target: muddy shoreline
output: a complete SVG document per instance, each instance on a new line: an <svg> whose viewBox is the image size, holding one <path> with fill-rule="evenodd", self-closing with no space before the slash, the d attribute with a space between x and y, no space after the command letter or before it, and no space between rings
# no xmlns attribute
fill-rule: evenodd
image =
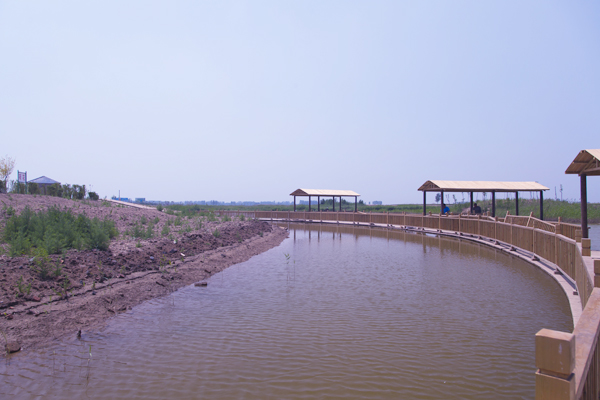
<svg viewBox="0 0 600 400"><path fill-rule="evenodd" d="M32 196L0 195L4 207L0 213L0 227L8 220L6 204L12 202L17 214L26 206L38 210L53 206L68 207L74 211L96 216L107 215L116 222L121 235L112 241L108 250L70 250L62 254L48 257L48 264L60 269L60 275L42 278L35 272L36 261L32 256L9 257L6 243L0 258L0 329L8 342L18 342L23 350L41 347L65 337L76 337L77 333L101 329L110 318L148 300L167 295L180 288L206 279L230 266L247 260L254 256L279 245L287 236L287 231L262 221L214 217L181 218L179 226L172 223L178 216L152 210L145 210L93 202L80 202L39 196L36 200ZM156 236L145 240L122 234L143 219L155 221ZM166 225L170 227L169 235L159 235L160 229ZM0 334L2 349L6 340Z"/></svg>

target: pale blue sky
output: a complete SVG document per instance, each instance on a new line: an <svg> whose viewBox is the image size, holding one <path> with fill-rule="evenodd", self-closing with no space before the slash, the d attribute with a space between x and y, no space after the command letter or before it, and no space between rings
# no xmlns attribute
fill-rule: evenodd
<svg viewBox="0 0 600 400"><path fill-rule="evenodd" d="M385 203L421 202L422 196L416 189L427 180L533 180L552 188L545 196L554 198L554 187L563 184L565 198L579 199L579 178L563 173L580 149L600 147L600 2L596 1L271 1L0 1L0 154L15 157L18 169L28 171L30 180L43 174L61 182L88 184L103 197L117 195L165 200L291 200L289 193L298 188L349 189L361 193L365 201L381 200ZM588 178L589 201L600 202L600 178Z"/></svg>

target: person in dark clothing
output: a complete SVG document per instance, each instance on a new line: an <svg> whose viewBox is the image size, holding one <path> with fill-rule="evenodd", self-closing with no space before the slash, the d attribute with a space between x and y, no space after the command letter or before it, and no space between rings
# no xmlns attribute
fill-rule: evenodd
<svg viewBox="0 0 600 400"><path fill-rule="evenodd" d="M481 207L476 204L478 203L474 203L473 212L475 214L482 214L482 210Z"/></svg>

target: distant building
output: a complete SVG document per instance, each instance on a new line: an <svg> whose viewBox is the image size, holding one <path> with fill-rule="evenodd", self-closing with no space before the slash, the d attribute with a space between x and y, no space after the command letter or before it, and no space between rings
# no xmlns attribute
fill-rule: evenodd
<svg viewBox="0 0 600 400"><path fill-rule="evenodd" d="M28 181L28 183L35 183L38 185L40 194L42 194L46 195L47 193L47 187L54 184L59 184L60 186L60 182L54 180L45 176L41 176L41 177Z"/></svg>
<svg viewBox="0 0 600 400"><path fill-rule="evenodd" d="M135 198L135 203L144 203L146 199L144 198Z"/></svg>
<svg viewBox="0 0 600 400"><path fill-rule="evenodd" d="M374 201L373 200L372 205L382 205L382 201Z"/></svg>

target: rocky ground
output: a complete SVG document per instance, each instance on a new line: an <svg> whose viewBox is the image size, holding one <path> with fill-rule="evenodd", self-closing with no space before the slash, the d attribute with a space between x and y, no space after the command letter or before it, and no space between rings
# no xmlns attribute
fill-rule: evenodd
<svg viewBox="0 0 600 400"><path fill-rule="evenodd" d="M19 213L27 206L36 211L52 206L66 207L76 213L85 213L88 217L109 218L115 222L120 235L112 241L108 250L70 250L63 254L50 256L44 261L52 273L44 279L35 271L42 260L30 256L8 257L8 244L0 244L0 333L7 337L0 339L9 342L17 341L24 348L43 345L55 339L99 328L111 317L149 299L166 295L183 286L203 280L215 273L278 245L288 235L285 230L260 221L222 218L211 215L185 218L179 215L172 215L153 209L142 209L117 205L104 201L78 201L42 196L0 194L0 228L12 214ZM135 238L132 234L136 226L147 231L149 225L153 237L146 239Z"/></svg>

